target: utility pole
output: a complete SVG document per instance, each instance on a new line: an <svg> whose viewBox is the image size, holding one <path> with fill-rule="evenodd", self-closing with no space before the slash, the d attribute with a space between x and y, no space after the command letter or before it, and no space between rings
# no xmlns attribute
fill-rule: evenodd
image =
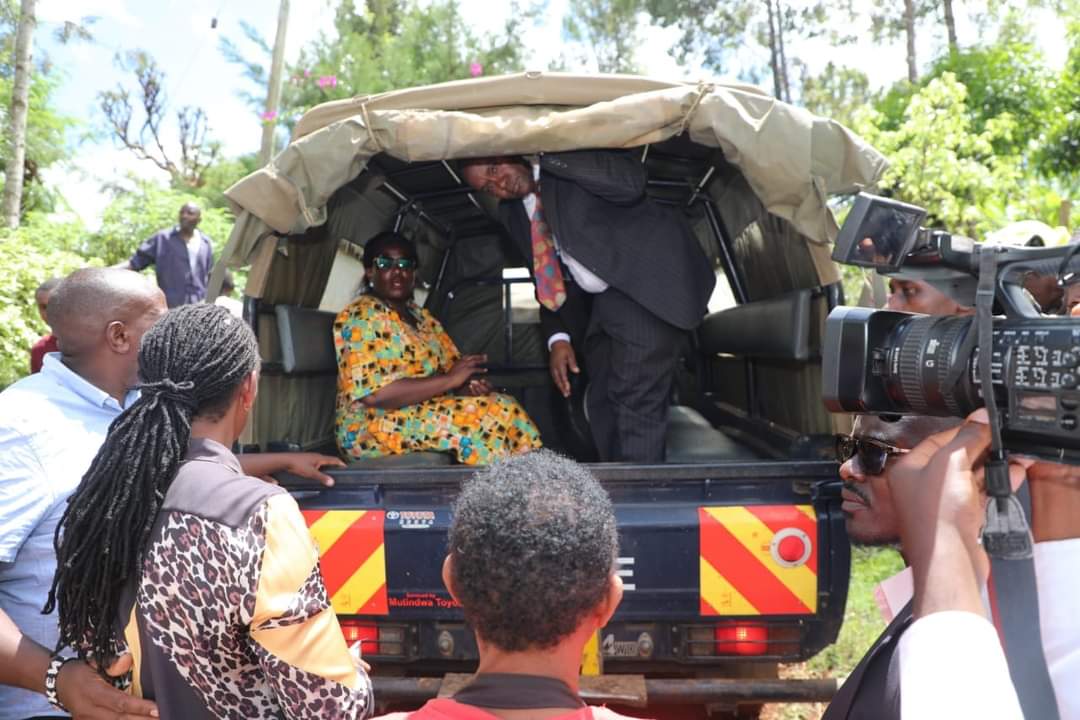
<svg viewBox="0 0 1080 720"><path fill-rule="evenodd" d="M273 50L268 92L265 108L266 116L272 118L264 121L263 131L259 156L260 165L265 165L269 163L274 153L274 133L276 126L281 94L281 77L282 73L289 11L289 0L280 0L277 30Z"/></svg>
<svg viewBox="0 0 1080 720"><path fill-rule="evenodd" d="M36 23L35 8L36 0L22 0L14 51L14 75L9 127L10 149L5 176L5 184L3 196L3 213L6 226L14 229L19 225L24 176L26 137L31 69L32 34Z"/></svg>

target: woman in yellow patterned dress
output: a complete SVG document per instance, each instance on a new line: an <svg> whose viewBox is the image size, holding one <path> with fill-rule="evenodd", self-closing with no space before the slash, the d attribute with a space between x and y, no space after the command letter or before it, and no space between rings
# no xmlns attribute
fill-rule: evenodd
<svg viewBox="0 0 1080 720"><path fill-rule="evenodd" d="M338 445L343 455L358 458L422 451L451 451L462 464L487 464L499 457L540 447L539 431L520 405L511 396L495 393L487 381L476 377L484 373L485 355L462 355L436 319L412 301L417 257L414 245L399 234L384 232L367 241L363 259L369 290L338 314L333 328L339 370L336 423Z"/></svg>

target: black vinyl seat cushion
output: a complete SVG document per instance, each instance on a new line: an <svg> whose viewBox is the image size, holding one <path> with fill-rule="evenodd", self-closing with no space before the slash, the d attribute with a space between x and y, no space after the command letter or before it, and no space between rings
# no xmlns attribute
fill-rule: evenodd
<svg viewBox="0 0 1080 720"><path fill-rule="evenodd" d="M666 441L666 461L670 463L701 463L760 459L759 455L712 426L707 419L694 409L686 406L675 405L670 407Z"/></svg>

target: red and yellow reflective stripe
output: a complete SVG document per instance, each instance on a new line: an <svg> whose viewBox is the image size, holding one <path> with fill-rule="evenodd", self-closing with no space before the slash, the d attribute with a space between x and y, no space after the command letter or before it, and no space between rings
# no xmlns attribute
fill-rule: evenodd
<svg viewBox="0 0 1080 720"><path fill-rule="evenodd" d="M385 511L341 510L324 511L304 511L303 515L320 550L320 561L323 578L335 612L341 614L384 615L389 614L386 581L385 548L383 529Z"/></svg>
<svg viewBox="0 0 1080 720"><path fill-rule="evenodd" d="M817 539L816 518L812 505L751 505L753 506L699 507L700 567L700 611L703 616L802 614L815 613L817 606ZM778 563L772 548L774 538L779 532L795 533L809 543L809 555L796 563Z"/></svg>

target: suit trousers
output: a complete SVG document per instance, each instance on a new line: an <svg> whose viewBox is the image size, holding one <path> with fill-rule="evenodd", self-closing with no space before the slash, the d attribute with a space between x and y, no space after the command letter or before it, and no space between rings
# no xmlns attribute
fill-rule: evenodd
<svg viewBox="0 0 1080 720"><path fill-rule="evenodd" d="M592 433L601 461L663 462L665 455L665 436L673 377L680 345L679 340L685 331L662 320L617 289L610 287L604 292L594 295L584 349L586 367L590 380L586 403Z"/></svg>

